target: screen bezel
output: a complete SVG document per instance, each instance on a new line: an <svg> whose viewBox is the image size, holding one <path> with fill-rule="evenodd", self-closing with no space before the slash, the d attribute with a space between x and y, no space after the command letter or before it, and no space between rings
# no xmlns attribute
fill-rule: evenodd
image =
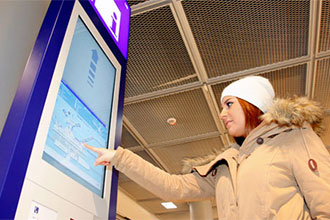
<svg viewBox="0 0 330 220"><path fill-rule="evenodd" d="M78 18L82 20L92 35L96 40L108 58L116 68L116 77L113 96L111 123L109 127L108 148L115 149L115 142L119 93L122 67L115 56L110 49L87 14L82 7L78 0L76 1L70 18L57 61L41 117L32 151L28 168L26 175L26 179L37 183L52 192L78 206L102 218L107 218L108 214L108 210L111 191L111 184L112 170L108 167L105 172L103 198L100 197L82 185L60 171L42 159L42 155L56 99L59 87L61 81L75 28ZM106 207L101 210L100 207Z"/></svg>
<svg viewBox="0 0 330 220"><path fill-rule="evenodd" d="M70 87L70 82L74 84L74 79L64 82L64 72L68 73L67 67L68 63L66 62L72 61L72 56L70 59L70 52L72 49L72 40L70 44L69 55L63 56L68 58L63 62L64 69L60 83L62 85L74 96L78 99L80 103L85 106L86 109L93 114L97 121L101 122L106 128L106 134L111 134L110 133L111 125L111 116L110 114L112 111L113 102L109 103L110 108L107 114L108 114L109 120L102 122L98 116L94 114L92 110L93 106L87 105L78 94L78 91L73 91L73 87ZM77 181L80 179L84 182L80 184L87 184L86 188L93 186L92 184L88 182L85 178L80 177L77 173L70 169L66 171L61 169L66 169L64 165L59 161L55 159L52 155L46 153L44 149L43 155L43 159L47 161L48 163L52 164L51 160L60 166L54 166L63 172L72 172L72 176L67 173L69 176ZM103 97L102 102L104 104L109 97L113 101L114 95L115 84L119 79L115 80L117 75L120 70L120 66L116 68L109 59L107 55L106 57L107 61L116 69L112 72L108 74L115 74L111 77L114 77L113 82L114 83L108 86L110 89L108 98L105 94L96 94L97 97ZM78 14L78 20L83 24L84 28L88 33L97 46L102 52L105 56L105 53L102 48L88 28L80 16ZM102 169L102 181L98 182L100 184L99 191L95 193L103 197L104 187L105 171L103 166ZM80 68L77 72L81 73L81 68L82 64L80 62L80 57L75 57L75 63L78 59L78 63ZM110 136L106 135L106 142L104 147L108 147L109 137ZM49 133L51 129L51 125L48 128L47 141L49 138ZM74 32L76 34L77 28L78 22L77 21ZM59 97L59 90L58 90L56 99L60 98ZM87 149L83 149L90 152L86 153L94 153ZM59 59L60 63L59 64L60 66L63 60ZM53 110L53 112L56 108L56 103ZM52 119L54 116L54 112L52 114ZM78 47L84 47L82 45ZM90 166L94 166L91 163ZM75 34L74 33L73 40L74 38ZM86 62L88 66L89 63ZM92 191L94 189L89 189Z"/></svg>

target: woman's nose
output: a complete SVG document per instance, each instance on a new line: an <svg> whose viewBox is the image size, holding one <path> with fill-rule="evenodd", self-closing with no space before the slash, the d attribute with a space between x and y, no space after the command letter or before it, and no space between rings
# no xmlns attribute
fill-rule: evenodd
<svg viewBox="0 0 330 220"><path fill-rule="evenodd" d="M223 108L220 114L220 119L223 120L225 119L227 112L225 108Z"/></svg>

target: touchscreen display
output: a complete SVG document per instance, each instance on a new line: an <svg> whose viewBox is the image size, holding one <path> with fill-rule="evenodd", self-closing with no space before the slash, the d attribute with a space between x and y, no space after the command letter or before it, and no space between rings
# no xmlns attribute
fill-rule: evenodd
<svg viewBox="0 0 330 220"><path fill-rule="evenodd" d="M96 167L93 165L97 155L83 146L84 142L96 147L107 148L108 140L115 80L116 69L101 48L80 18L78 18L65 66L48 132L45 146L42 158L47 162L59 170L101 197L103 193L104 180L105 176L105 169L102 165Z"/></svg>

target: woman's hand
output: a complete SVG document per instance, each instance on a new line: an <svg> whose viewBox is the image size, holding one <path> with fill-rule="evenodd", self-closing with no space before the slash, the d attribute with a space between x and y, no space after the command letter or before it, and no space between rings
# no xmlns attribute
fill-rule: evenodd
<svg viewBox="0 0 330 220"><path fill-rule="evenodd" d="M116 152L116 150L112 150L103 148L99 148L93 147L87 144L88 143L83 143L85 147L97 153L98 154L98 158L95 160L94 164L95 166L99 165L103 165L105 166L110 165L112 159Z"/></svg>

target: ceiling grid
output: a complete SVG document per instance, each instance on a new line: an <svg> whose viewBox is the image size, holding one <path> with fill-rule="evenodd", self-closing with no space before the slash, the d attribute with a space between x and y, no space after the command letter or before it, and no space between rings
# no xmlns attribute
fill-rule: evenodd
<svg viewBox="0 0 330 220"><path fill-rule="evenodd" d="M330 27L329 29L330 23L330 1L328 0L323 0L321 3L321 8L320 31L319 36L320 36L319 40L319 44L318 51L320 53L328 51L329 53L330 49Z"/></svg>
<svg viewBox="0 0 330 220"><path fill-rule="evenodd" d="M150 160L151 158L154 162L151 163L156 164L161 168L168 172L169 172L169 170L167 166L159 159L158 155L155 155L152 150L153 149L148 149L148 145L146 141L145 140L135 128L128 120L124 114L123 119L123 123L126 128L132 133L132 135L136 137L137 142L138 142L142 145L140 145L144 150L148 156L148 158L143 158L150 162ZM125 147L125 145L122 146ZM124 142L123 140L122 143ZM124 137L125 139L125 136Z"/></svg>
<svg viewBox="0 0 330 220"><path fill-rule="evenodd" d="M193 35L186 16L185 15L181 2L173 0L173 13L175 16L178 25L182 31L182 37L186 43L187 48L189 48L188 51L191 51L191 57L196 67L196 72L201 82L204 83L208 78L205 67L200 54Z"/></svg>
<svg viewBox="0 0 330 220"><path fill-rule="evenodd" d="M181 173L183 159L201 157L223 150L232 140L219 118L221 110L220 96L223 89L232 81L250 75L260 75L269 79L273 85L277 98L295 95L311 97L315 100L321 102L327 112L330 112L330 104L329 100L330 88L330 0L263 0L257 1L233 0L127 0L132 10L124 108L124 126L122 138L122 146L131 150L153 164L173 174ZM175 219L175 214L190 213L187 203L179 203L179 210L167 210L159 205L162 200L151 194L120 173L120 186L144 207L161 219ZM330 114L325 117L326 131L321 137L326 145L330 146L330 130L329 126ZM166 122L171 116L177 119L176 125L172 126Z"/></svg>
<svg viewBox="0 0 330 220"><path fill-rule="evenodd" d="M317 36L319 35L320 27L319 28L320 23L320 19L321 17L318 12L322 10L320 10L321 5L319 1L313 1L312 0L310 9L309 26L309 33L308 50L308 54L310 58L310 60L307 64L307 76L305 94L307 97L312 98L313 96L313 87L315 76L315 63L316 49L319 42L319 38Z"/></svg>

